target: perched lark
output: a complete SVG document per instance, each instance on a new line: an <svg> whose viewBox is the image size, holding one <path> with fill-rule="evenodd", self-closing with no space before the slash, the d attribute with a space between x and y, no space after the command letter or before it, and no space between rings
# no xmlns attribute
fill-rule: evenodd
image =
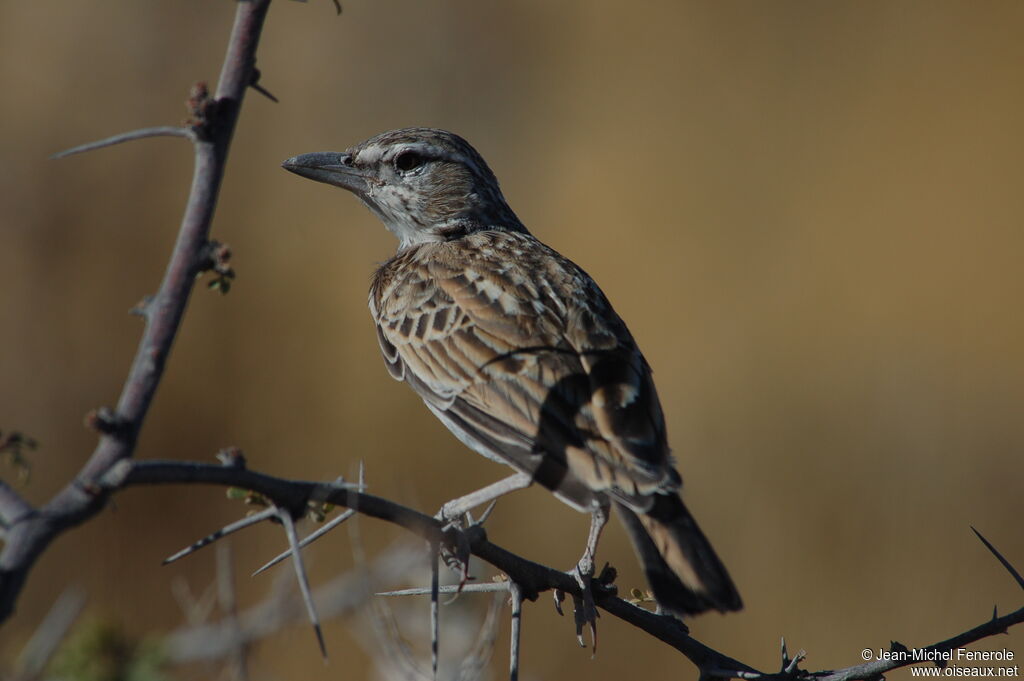
<svg viewBox="0 0 1024 681"><path fill-rule="evenodd" d="M374 274L368 302L390 376L408 383L437 417L468 447L519 472L506 480L445 505L443 512L450 519L471 507L535 481L578 510L593 514L592 529L578 572L587 577L593 570L593 553L610 504L617 507L633 541L657 602L675 614L739 610L742 603L729 575L679 496L681 481L669 452L663 415L648 365L631 335L596 283L582 269L532 236L509 207L489 166L465 140L451 133L426 127L386 132L342 152L309 153L286 160L283 167L302 176L349 190L374 212L400 241L398 252Z"/></svg>

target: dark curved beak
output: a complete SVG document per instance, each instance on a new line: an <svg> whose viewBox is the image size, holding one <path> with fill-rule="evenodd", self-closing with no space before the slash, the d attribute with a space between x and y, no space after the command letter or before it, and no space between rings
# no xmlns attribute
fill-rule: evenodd
<svg viewBox="0 0 1024 681"><path fill-rule="evenodd" d="M286 160L281 164L284 169L306 178L340 187L348 190L359 195L365 195L368 188L367 172L353 166L351 154L343 152L316 152L296 156Z"/></svg>

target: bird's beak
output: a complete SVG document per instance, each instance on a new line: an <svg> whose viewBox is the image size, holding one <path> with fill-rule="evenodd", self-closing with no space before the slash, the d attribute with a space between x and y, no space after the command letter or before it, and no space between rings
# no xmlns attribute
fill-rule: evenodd
<svg viewBox="0 0 1024 681"><path fill-rule="evenodd" d="M315 152L296 156L288 159L282 163L282 168L306 178L344 188L358 195L363 196L367 195L368 185L367 172L352 165L352 155L342 152Z"/></svg>

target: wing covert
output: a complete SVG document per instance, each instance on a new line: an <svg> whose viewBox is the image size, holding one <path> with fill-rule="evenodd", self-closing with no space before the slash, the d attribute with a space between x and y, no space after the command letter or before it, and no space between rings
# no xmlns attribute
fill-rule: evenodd
<svg viewBox="0 0 1024 681"><path fill-rule="evenodd" d="M370 307L376 321L381 349L392 377L407 381L442 421L470 447L528 473L574 505L586 504L591 491L607 490L637 509L650 505L645 497L658 489L675 486L676 477L669 464L663 417L648 367L628 331L594 282L578 267L525 234L483 231L451 242L425 245L403 252L380 269L371 289Z"/></svg>

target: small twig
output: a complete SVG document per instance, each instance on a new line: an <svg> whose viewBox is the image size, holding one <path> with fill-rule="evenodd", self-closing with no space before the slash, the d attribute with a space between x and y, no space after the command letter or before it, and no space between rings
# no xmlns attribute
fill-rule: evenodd
<svg viewBox="0 0 1024 681"><path fill-rule="evenodd" d="M806 658L806 652L801 649L783 669L783 673L787 675L792 675L796 671L799 664L802 661Z"/></svg>
<svg viewBox="0 0 1024 681"><path fill-rule="evenodd" d="M218 544L217 557L217 595L220 611L223 615L226 626L230 628L230 637L234 642L234 648L231 652L231 660L234 670L234 678L240 681L247 681L249 677L248 670L248 660L249 648L242 633L238 617L236 588L234 576L233 558L230 546L226 543Z"/></svg>
<svg viewBox="0 0 1024 681"><path fill-rule="evenodd" d="M171 590L177 604L183 615L188 626L198 626L207 621L213 611L216 604L216 591L212 585L208 587L197 597L193 595L187 581L179 575L171 582Z"/></svg>
<svg viewBox="0 0 1024 681"><path fill-rule="evenodd" d="M78 154L127 142L152 137L183 137L195 142L195 133L189 128L177 126L158 126L141 129L119 134L100 140L87 143L53 154L50 158L55 160Z"/></svg>
<svg viewBox="0 0 1024 681"><path fill-rule="evenodd" d="M6 433L0 432L0 458L6 459L9 466L15 470L20 483L24 484L28 482L31 472L31 460L25 450L35 450L39 442L19 431L15 430ZM2 526L3 512L0 508L0 526Z"/></svg>
<svg viewBox="0 0 1024 681"><path fill-rule="evenodd" d="M84 591L78 588L67 588L57 599L20 654L17 663L18 672L15 676L19 678L32 679L41 675L50 660L55 653L84 607L86 599Z"/></svg>

